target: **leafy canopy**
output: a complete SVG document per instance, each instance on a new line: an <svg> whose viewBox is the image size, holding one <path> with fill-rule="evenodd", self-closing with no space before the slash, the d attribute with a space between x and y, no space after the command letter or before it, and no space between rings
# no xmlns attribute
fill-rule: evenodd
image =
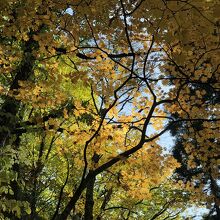
<svg viewBox="0 0 220 220"><path fill-rule="evenodd" d="M6 0L0 6L0 81L1 105L0 152L1 156L0 209L0 218L7 219L130 219L165 219L182 218L180 214L193 203L210 207L210 215L220 217L219 200L219 65L220 46L219 41L220 6L219 1L159 0L111 0L107 1L69 0ZM177 140L172 155L158 142L169 129Z"/></svg>

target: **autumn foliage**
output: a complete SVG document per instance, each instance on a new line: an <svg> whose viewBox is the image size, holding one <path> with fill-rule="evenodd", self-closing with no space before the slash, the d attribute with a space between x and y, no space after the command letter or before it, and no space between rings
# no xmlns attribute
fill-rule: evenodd
<svg viewBox="0 0 220 220"><path fill-rule="evenodd" d="M187 207L206 207L208 211L204 219L219 219L220 215L220 150L219 146L220 60L220 3L216 0L107 0L7 0L0 3L0 107L0 219L46 219L55 220L74 219L95 220L108 219L185 219ZM173 137L174 144L169 144Z"/></svg>

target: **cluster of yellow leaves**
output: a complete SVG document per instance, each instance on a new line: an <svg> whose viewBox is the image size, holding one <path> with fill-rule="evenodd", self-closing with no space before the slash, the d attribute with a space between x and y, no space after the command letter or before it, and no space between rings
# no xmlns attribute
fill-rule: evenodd
<svg viewBox="0 0 220 220"><path fill-rule="evenodd" d="M38 86L34 83L28 82L24 82L20 81L20 86L18 95L15 95L16 99L20 100L24 103L29 103L32 107L37 108L42 108L42 109L50 107L50 108L54 108L62 103L67 99L66 95L62 90L56 87L58 86L51 81L50 82L44 81L38 83Z"/></svg>
<svg viewBox="0 0 220 220"><path fill-rule="evenodd" d="M0 66L1 64L0 74L5 74L9 76L9 73L13 72L16 68L16 66L21 60L22 56L22 52L19 50L18 45L14 44L9 46L9 45L0 44Z"/></svg>
<svg viewBox="0 0 220 220"><path fill-rule="evenodd" d="M219 177L218 168L219 161L218 157L219 153L218 142L213 140L217 140L220 138L220 134L216 134L216 129L218 129L219 127L219 122L215 123L205 122L203 124L204 128L202 130L198 131L194 131L193 129L189 130L189 134L184 134L185 144L185 148L190 157L188 164L190 168L191 167L193 166L195 160L199 159L202 165L208 173L209 168L210 170L211 168L213 177ZM197 144L196 146L192 143L190 141L190 137L194 137L194 142L196 140Z"/></svg>
<svg viewBox="0 0 220 220"><path fill-rule="evenodd" d="M122 176L121 180L123 187L127 192L130 195L137 200L145 199L149 199L151 196L151 189L154 187L164 183L171 175L172 173L179 165L173 157L166 155L162 155L162 148L154 142L151 147L150 145L144 147L139 151L124 162L122 162L121 167L121 172Z"/></svg>

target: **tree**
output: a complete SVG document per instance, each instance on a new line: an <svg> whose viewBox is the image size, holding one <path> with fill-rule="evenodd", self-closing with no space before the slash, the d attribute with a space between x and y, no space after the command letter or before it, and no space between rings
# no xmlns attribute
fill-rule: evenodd
<svg viewBox="0 0 220 220"><path fill-rule="evenodd" d="M218 15L219 3L215 1L162 1L127 1L123 0L97 1L46 0L48 1L10 0L0 6L2 16L0 22L1 39L0 44L2 53L1 64L1 125L1 177L1 206L2 218L17 219L75 219L79 218L90 219L112 218L123 219L141 218L158 219L176 217L182 210L180 206L184 207L188 194L179 190L178 186L168 189L170 185L174 184L170 178L174 170L180 166L172 156L164 153L163 148L157 142L165 132L175 125L180 125L184 131L186 126L193 131L188 132L189 140L193 139L195 124L202 122L201 136L205 137L207 130L211 134L212 144L217 142L218 137L217 128L219 123L217 102L213 104L208 102L210 97L204 98L202 87L206 86L212 88L215 93L218 88L219 63L217 58L219 53L218 24ZM215 169L215 180L219 179L219 171L215 157L211 164ZM156 204L154 211L149 213L149 204ZM214 153L218 159L219 155L217 148L213 147ZM201 100L195 101L195 93ZM203 144L204 138L200 138L199 143ZM154 201L152 195L159 201ZM207 155L206 149L202 152ZM206 155L205 162L209 160ZM129 198L133 199L128 203Z"/></svg>
<svg viewBox="0 0 220 220"><path fill-rule="evenodd" d="M219 54L219 16L217 13L219 5L214 1L207 4L207 1L203 6L200 2L195 4L185 4L193 8L192 12L187 12L188 20L196 20L196 17L202 15L201 19L190 27L188 21L184 30L184 25L181 31L186 33L191 31L191 34L177 36L176 51L170 46L166 51L169 55L169 62L167 67L164 67L165 71L172 72L176 79L180 76L182 89L180 90L185 96L174 106L175 110L171 114L171 116L182 121L171 128L172 133L176 138L176 143L173 152L174 157L181 163L181 167L177 168L178 177L183 183L184 188L188 187L196 201L206 205L210 210L210 215L217 219L220 217L219 212L219 186L218 182L219 178L219 152L218 148L219 138L215 131L219 129L219 98L219 63L216 59ZM202 119L204 116L210 119L209 122ZM195 120L193 119L201 116L201 120ZM190 119L187 121L182 120L183 117ZM176 16L177 21L181 13ZM170 83L174 85L175 81ZM207 6L207 10L203 11Z"/></svg>

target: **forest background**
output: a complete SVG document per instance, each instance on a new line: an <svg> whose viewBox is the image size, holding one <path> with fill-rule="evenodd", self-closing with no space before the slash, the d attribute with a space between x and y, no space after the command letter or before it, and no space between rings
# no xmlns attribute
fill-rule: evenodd
<svg viewBox="0 0 220 220"><path fill-rule="evenodd" d="M127 219L158 219L189 219L185 211L192 207L203 207L208 211L200 218L207 220L220 219L220 186L219 182L220 154L219 144L220 60L220 1L213 0L66 0L0 0L0 124L0 219L44 219L57 220L72 219L76 220ZM172 149L167 150L164 142L169 142L169 138L164 140L169 131L174 141Z"/></svg>

